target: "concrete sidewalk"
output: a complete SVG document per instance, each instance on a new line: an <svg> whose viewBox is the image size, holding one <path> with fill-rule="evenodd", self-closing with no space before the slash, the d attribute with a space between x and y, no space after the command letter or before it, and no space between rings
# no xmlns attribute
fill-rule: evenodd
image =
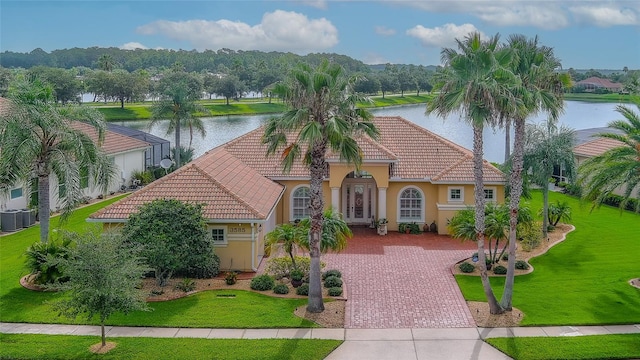
<svg viewBox="0 0 640 360"><path fill-rule="evenodd" d="M485 343L482 339L498 337L571 336L640 333L640 325L610 325L606 326L563 326L541 327L487 328L438 328L390 329L338 329L316 328L292 329L230 329L184 328L129 327L111 326L105 327L107 337L135 337L245 339L283 338L292 339L325 339L344 340L344 343L328 356L328 360L361 359L391 359L395 360L450 359L510 359L507 356ZM100 326L46 324L0 323L0 333L21 334L44 334L87 335L100 336Z"/></svg>

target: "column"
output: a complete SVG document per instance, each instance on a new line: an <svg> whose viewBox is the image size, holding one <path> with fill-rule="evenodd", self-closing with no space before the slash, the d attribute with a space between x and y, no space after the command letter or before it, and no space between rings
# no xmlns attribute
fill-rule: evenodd
<svg viewBox="0 0 640 360"><path fill-rule="evenodd" d="M339 204L340 187L331 187L331 205L333 209L339 212L340 212L340 202Z"/></svg>
<svg viewBox="0 0 640 360"><path fill-rule="evenodd" d="M386 210L387 204L387 188L382 187L378 187L378 219L385 218L387 218Z"/></svg>

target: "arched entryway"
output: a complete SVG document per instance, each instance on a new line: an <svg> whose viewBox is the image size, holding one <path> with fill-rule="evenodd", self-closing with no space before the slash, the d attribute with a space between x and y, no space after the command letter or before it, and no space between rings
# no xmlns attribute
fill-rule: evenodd
<svg viewBox="0 0 640 360"><path fill-rule="evenodd" d="M340 209L347 223L353 225L358 225L371 224L376 217L377 201L377 187L376 182L372 175L365 171L352 171L344 178L341 187L341 205Z"/></svg>

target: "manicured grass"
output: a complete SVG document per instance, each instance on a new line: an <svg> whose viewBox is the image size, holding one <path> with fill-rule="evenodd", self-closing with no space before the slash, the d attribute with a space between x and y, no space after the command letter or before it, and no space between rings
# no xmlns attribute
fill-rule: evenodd
<svg viewBox="0 0 640 360"><path fill-rule="evenodd" d="M485 341L506 354L516 360L575 359L621 359L640 358L640 334L620 334L618 335L604 335L569 337L533 337L511 338L494 338L488 339Z"/></svg>
<svg viewBox="0 0 640 360"><path fill-rule="evenodd" d="M259 114L278 113L284 111L284 106L280 103L256 103L234 102L229 105L223 104L207 105L203 105L212 112L211 114L206 116L233 115L250 115Z"/></svg>
<svg viewBox="0 0 640 360"><path fill-rule="evenodd" d="M306 303L306 299L282 299L245 291L207 291L184 298L168 302L150 303L151 312L138 312L127 315L118 314L110 318L109 324L116 325L186 327L255 328L312 327L315 323L293 316L294 308ZM79 317L74 321L58 315L47 302L52 302L61 298L62 294L57 293L29 291L20 286L19 279L28 273L24 265L24 251L34 242L39 240L39 227L36 226L11 235L0 237L0 321L42 323L86 323L83 317ZM118 199L113 198L101 203L76 210L69 220L62 228L71 231L83 231L98 224L87 223L85 219L94 212ZM58 225L58 218L52 218L52 229ZM234 297L217 297L219 293L236 295Z"/></svg>
<svg viewBox="0 0 640 360"><path fill-rule="evenodd" d="M380 96L371 97L373 104L366 103L361 105L368 107L380 107L393 106L413 104L421 103L425 103L434 97L425 92L426 95L422 95L418 96L407 93L403 96L398 95L400 94L386 95L384 99Z"/></svg>
<svg viewBox="0 0 640 360"><path fill-rule="evenodd" d="M629 95L623 95L615 93L609 94L578 93L568 93L564 95L564 99L567 100L577 101L596 102L618 103L622 102L626 103L628 102L632 102L633 96Z"/></svg>
<svg viewBox="0 0 640 360"><path fill-rule="evenodd" d="M570 233L565 241L557 245L545 254L530 261L535 269L533 273L516 277L513 305L525 313L522 325L566 325L631 324L640 322L640 290L628 285L630 279L640 277L638 258L640 251L640 215L627 212L621 213L619 209L604 206L590 213L591 206L569 196L557 193L550 193L550 202L558 199L569 202L576 231ZM486 301L479 277L458 275L456 279L466 299L472 301ZM541 192L534 192L534 198L529 205L535 214L541 207ZM504 278L492 278L491 282L498 297L502 294Z"/></svg>
<svg viewBox="0 0 640 360"><path fill-rule="evenodd" d="M125 105L124 110L119 107L101 107L97 108L104 116L107 121L118 120L128 120L147 119L151 119L151 114L149 105Z"/></svg>
<svg viewBox="0 0 640 360"><path fill-rule="evenodd" d="M343 341L333 340L286 339L268 339L246 340L231 339L151 338L107 338L107 341L117 342L117 346L106 354L97 355L89 352L88 348L99 342L99 337L93 336L44 335L0 334L0 358L5 359L138 359L233 359L241 360L246 359L307 359L312 360L325 358L328 354L340 345Z"/></svg>

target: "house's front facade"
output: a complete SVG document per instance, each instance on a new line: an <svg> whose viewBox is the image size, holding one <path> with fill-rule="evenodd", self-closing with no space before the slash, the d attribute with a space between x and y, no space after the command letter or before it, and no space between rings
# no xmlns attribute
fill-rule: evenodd
<svg viewBox="0 0 640 360"><path fill-rule="evenodd" d="M142 204L157 198L169 198L205 204L205 213L214 237L219 237L217 246L223 269L250 270L262 259L264 234L279 224L296 221L309 215L309 170L298 160L288 173L283 172L280 155L266 156L267 148L262 143L263 128L259 128L214 149L166 177L157 180L143 189L91 216L90 220L111 224L123 223ZM439 233L447 234L447 221L458 211L474 204L474 184L472 152L400 117L375 117L373 121L381 133L377 141L364 136L357 139L363 154L363 164L357 172L354 165L341 162L334 153L327 156L328 170L322 186L326 207L336 208L350 225L366 225L383 218L388 219L388 230L397 230L400 223L415 223L421 227L435 222ZM503 173L485 161L483 165L485 194L488 201L503 202L505 178ZM240 213L233 209L248 207L260 210L256 213ZM218 184L221 188L215 191L201 185L207 182ZM207 180L203 180L188 174L199 170ZM206 211L207 206L218 207L216 212ZM220 157L224 159L225 166L220 165Z"/></svg>

